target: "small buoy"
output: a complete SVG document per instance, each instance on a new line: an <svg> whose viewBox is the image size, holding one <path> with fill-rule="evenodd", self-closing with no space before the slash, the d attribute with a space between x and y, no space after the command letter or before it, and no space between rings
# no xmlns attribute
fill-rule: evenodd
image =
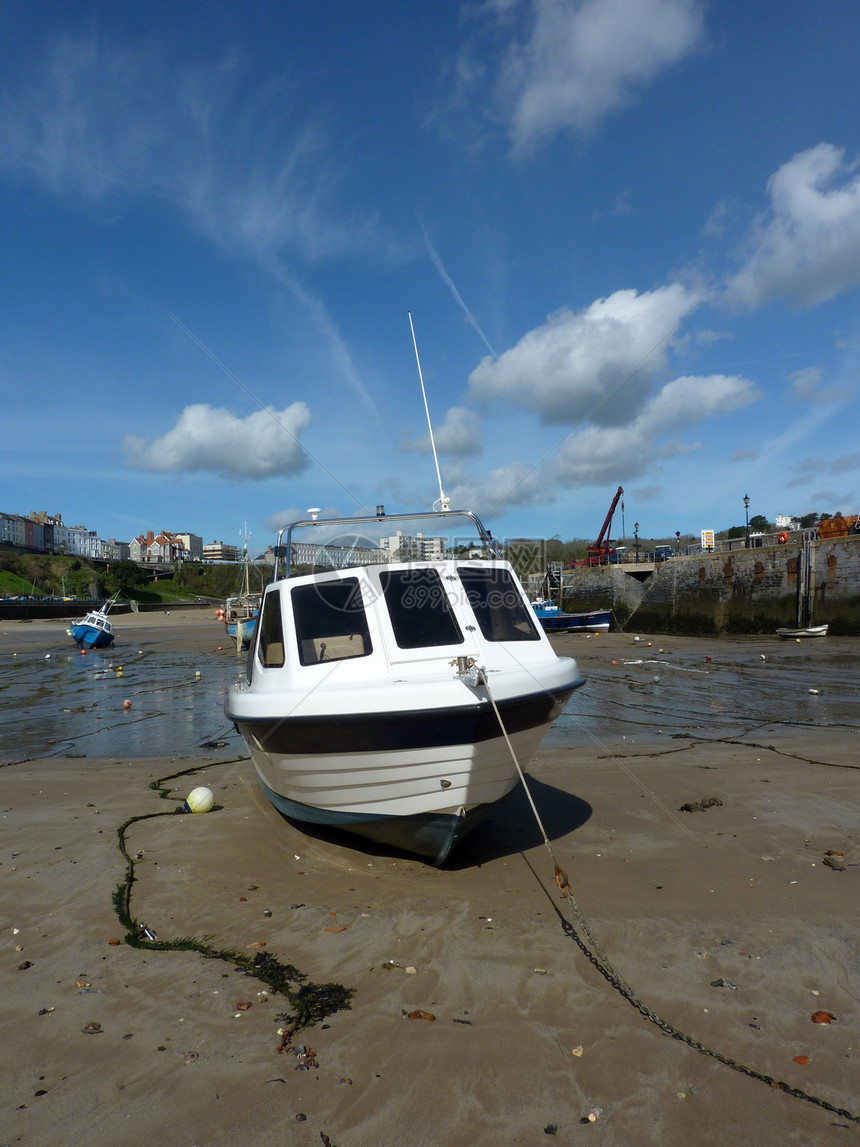
<svg viewBox="0 0 860 1147"><path fill-rule="evenodd" d="M638 636L636 636L633 638L634 642L638 643L640 641L640 637Z"/></svg>
<svg viewBox="0 0 860 1147"><path fill-rule="evenodd" d="M80 651L80 655L83 656L85 656L87 651L85 649L81 649Z"/></svg>
<svg viewBox="0 0 860 1147"><path fill-rule="evenodd" d="M706 663L711 663L711 656L707 655L705 659L706 661Z"/></svg>
<svg viewBox="0 0 860 1147"><path fill-rule="evenodd" d="M801 643L801 639L800 638L796 638L795 640L797 644L799 644Z"/></svg>
<svg viewBox="0 0 860 1147"><path fill-rule="evenodd" d="M761 661L765 661L766 660L766 656L765 654L761 654L760 657Z"/></svg>
<svg viewBox="0 0 860 1147"><path fill-rule="evenodd" d="M122 678L123 674L122 669L119 669L116 674L117 679L118 678Z"/></svg>
<svg viewBox="0 0 860 1147"><path fill-rule="evenodd" d="M123 708L127 710L131 708L131 700L126 698L123 702Z"/></svg>
<svg viewBox="0 0 860 1147"><path fill-rule="evenodd" d="M205 813L211 810L214 805L214 795L209 788L201 786L194 789L188 796L185 803L186 810L192 813Z"/></svg>
<svg viewBox="0 0 860 1147"><path fill-rule="evenodd" d="M647 647L650 648L652 647L652 642L648 641L650 642L647 642Z"/></svg>
<svg viewBox="0 0 860 1147"><path fill-rule="evenodd" d="M202 677L201 676L200 670L195 672L195 677L198 678Z"/></svg>
<svg viewBox="0 0 860 1147"><path fill-rule="evenodd" d="M49 653L45 655L45 658L46 660L51 658L51 654Z"/></svg>
<svg viewBox="0 0 860 1147"><path fill-rule="evenodd" d="M222 651L222 647L220 646L218 646L217 649L217 651Z"/></svg>

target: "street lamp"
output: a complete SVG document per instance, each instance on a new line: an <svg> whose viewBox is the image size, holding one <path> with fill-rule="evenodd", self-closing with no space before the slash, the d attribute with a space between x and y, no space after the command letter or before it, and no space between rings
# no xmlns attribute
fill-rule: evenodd
<svg viewBox="0 0 860 1147"><path fill-rule="evenodd" d="M745 507L746 525L745 544L745 548L749 548L750 543L749 536L749 505L750 501L749 496L745 494L743 501Z"/></svg>
<svg viewBox="0 0 860 1147"><path fill-rule="evenodd" d="M636 553L636 562L638 565L639 559L639 523L635 521L634 528L635 545Z"/></svg>

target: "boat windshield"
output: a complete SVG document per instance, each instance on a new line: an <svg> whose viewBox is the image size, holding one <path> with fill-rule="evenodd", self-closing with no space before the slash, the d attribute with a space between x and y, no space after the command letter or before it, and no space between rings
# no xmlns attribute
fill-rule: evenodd
<svg viewBox="0 0 860 1147"><path fill-rule="evenodd" d="M475 515L467 511L442 511L387 516L381 506L377 516L342 519L318 519L296 522L281 529L275 549L274 580L304 572L403 562L422 562L460 556L496 558L500 556L492 537Z"/></svg>
<svg viewBox="0 0 860 1147"><path fill-rule="evenodd" d="M379 578L397 644L400 649L411 649L462 644L464 638L450 605L437 569L417 566L412 568L382 571Z"/></svg>
<svg viewBox="0 0 860 1147"><path fill-rule="evenodd" d="M463 566L459 568L458 572L473 611L484 638L490 641L508 641L541 640L533 619L534 614L524 603L518 585L509 571L504 568Z"/></svg>
<svg viewBox="0 0 860 1147"><path fill-rule="evenodd" d="M306 665L368 655L373 651L365 612L357 577L345 577L338 579L294 587L291 592L300 663Z"/></svg>

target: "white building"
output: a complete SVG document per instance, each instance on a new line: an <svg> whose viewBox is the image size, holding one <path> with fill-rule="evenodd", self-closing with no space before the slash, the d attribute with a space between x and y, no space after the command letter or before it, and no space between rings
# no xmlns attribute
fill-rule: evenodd
<svg viewBox="0 0 860 1147"><path fill-rule="evenodd" d="M786 515L777 515L775 519L775 526L778 531L798 530L800 526L798 519L792 516Z"/></svg>
<svg viewBox="0 0 860 1147"><path fill-rule="evenodd" d="M398 530L395 535L381 539L380 547L390 555L388 560L406 562L424 560L443 560L446 555L446 540L442 537L427 537L420 532L414 536L405 535L405 531Z"/></svg>
<svg viewBox="0 0 860 1147"><path fill-rule="evenodd" d="M238 562L240 554L238 547L223 542L213 541L202 546L202 557L204 561L215 562Z"/></svg>
<svg viewBox="0 0 860 1147"><path fill-rule="evenodd" d="M348 568L359 565L384 564L390 560L389 555L384 549L369 547L329 545L309 542L291 542L292 562L296 565L310 565L334 568Z"/></svg>

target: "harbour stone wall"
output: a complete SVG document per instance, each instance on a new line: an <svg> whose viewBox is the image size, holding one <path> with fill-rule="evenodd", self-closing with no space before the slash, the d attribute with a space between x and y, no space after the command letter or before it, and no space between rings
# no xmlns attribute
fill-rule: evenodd
<svg viewBox="0 0 860 1147"><path fill-rule="evenodd" d="M565 572L564 608L573 612L612 607L617 625L623 629L670 633L768 633L780 626L794 626L797 620L800 543L677 557L657 565L652 572L627 572L624 566L585 567ZM860 534L813 542L813 573L811 589L812 623L827 623L833 635L860 635Z"/></svg>

